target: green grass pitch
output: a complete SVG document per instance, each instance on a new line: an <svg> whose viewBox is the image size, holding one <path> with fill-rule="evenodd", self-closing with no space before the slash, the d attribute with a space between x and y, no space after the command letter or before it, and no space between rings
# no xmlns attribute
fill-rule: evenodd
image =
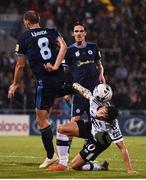
<svg viewBox="0 0 146 180"><path fill-rule="evenodd" d="M49 179L56 178L87 178L87 179L96 178L146 178L146 137L125 137L125 142L129 151L132 163L135 170L140 172L137 174L126 174L125 168L120 152L117 147L113 144L96 159L96 161L101 162L105 160L109 161L109 171L77 171L70 169L66 172L50 172L44 169L38 169L39 164L43 161L45 157L45 153L43 147L41 143L41 139L39 136L21 137L5 137L1 136L0 139L0 178L34 178L32 179L39 178L45 178ZM74 156L81 148L84 141L78 138L74 138L70 154L70 161ZM55 137L54 140L55 143ZM70 162L69 165L70 167Z"/></svg>

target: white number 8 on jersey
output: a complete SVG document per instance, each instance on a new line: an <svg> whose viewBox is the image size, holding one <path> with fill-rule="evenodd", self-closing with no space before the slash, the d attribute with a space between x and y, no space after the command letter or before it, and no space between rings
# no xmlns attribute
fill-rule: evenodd
<svg viewBox="0 0 146 180"><path fill-rule="evenodd" d="M52 55L50 48L48 47L49 43L49 40L45 37L41 38L39 38L38 41L38 47L39 45L41 55L44 60L50 59Z"/></svg>

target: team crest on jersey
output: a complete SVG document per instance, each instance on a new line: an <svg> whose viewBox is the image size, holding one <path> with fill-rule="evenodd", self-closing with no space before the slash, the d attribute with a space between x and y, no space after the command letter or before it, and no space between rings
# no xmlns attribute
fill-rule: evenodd
<svg viewBox="0 0 146 180"><path fill-rule="evenodd" d="M78 51L75 52L76 57L79 57L80 56L80 52Z"/></svg>
<svg viewBox="0 0 146 180"><path fill-rule="evenodd" d="M93 54L93 51L92 50L88 50L88 54L91 55Z"/></svg>
<svg viewBox="0 0 146 180"><path fill-rule="evenodd" d="M15 51L18 52L19 50L19 44L16 44Z"/></svg>
<svg viewBox="0 0 146 180"><path fill-rule="evenodd" d="M76 113L80 113L80 109L76 109Z"/></svg>

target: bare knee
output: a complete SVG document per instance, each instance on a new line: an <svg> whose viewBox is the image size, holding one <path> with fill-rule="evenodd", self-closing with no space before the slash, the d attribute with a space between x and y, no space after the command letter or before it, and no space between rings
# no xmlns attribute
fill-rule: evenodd
<svg viewBox="0 0 146 180"><path fill-rule="evenodd" d="M79 129L76 123L74 122L70 122L59 126L58 128L58 132L65 135L70 136L79 136Z"/></svg>
<svg viewBox="0 0 146 180"><path fill-rule="evenodd" d="M78 164L77 162L72 160L71 163L71 168L75 170L80 170L81 168Z"/></svg>
<svg viewBox="0 0 146 180"><path fill-rule="evenodd" d="M82 168L80 167L79 167L73 164L71 164L71 168L75 170L80 170Z"/></svg>
<svg viewBox="0 0 146 180"><path fill-rule="evenodd" d="M59 133L64 134L65 130L63 126L64 125L59 125L58 130Z"/></svg>

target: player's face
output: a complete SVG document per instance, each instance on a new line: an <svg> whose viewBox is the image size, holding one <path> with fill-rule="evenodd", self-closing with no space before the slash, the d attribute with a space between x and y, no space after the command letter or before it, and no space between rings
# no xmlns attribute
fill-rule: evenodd
<svg viewBox="0 0 146 180"><path fill-rule="evenodd" d="M75 39L75 42L78 44L83 44L81 43L85 42L86 31L85 30L83 26L79 25L78 25L74 27L73 34L72 34Z"/></svg>
<svg viewBox="0 0 146 180"><path fill-rule="evenodd" d="M100 107L96 112L96 115L97 119L104 120L106 120L108 117L108 112L107 107L103 106L104 107Z"/></svg>

